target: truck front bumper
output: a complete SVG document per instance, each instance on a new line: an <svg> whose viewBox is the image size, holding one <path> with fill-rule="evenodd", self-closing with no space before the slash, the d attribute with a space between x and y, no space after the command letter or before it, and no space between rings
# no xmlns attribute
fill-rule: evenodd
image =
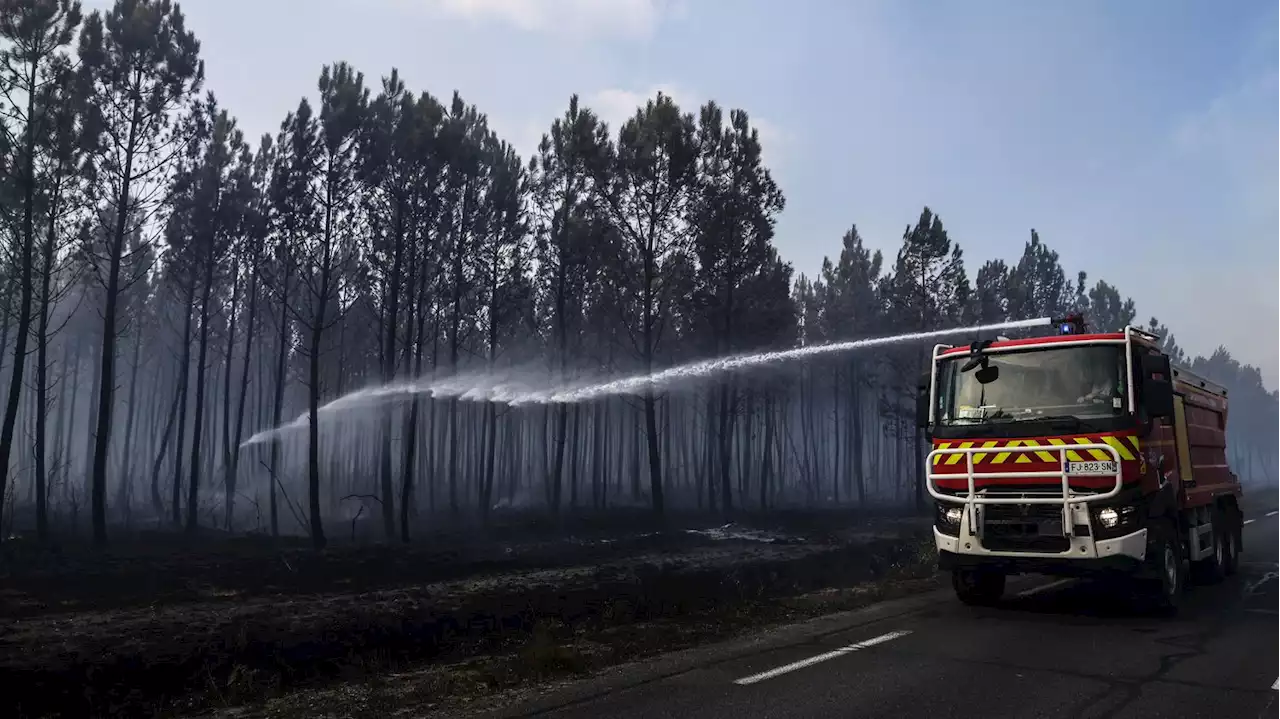
<svg viewBox="0 0 1280 719"><path fill-rule="evenodd" d="M992 551L982 546L979 539L963 530L959 538L943 533L934 526L935 543L939 554L939 567L943 570L962 568L985 568L1009 574L1032 573L1072 577L1102 574L1143 574L1146 569L1147 529L1141 529L1133 533L1110 539L1094 541L1091 536L1073 537L1069 550L1059 553Z"/></svg>

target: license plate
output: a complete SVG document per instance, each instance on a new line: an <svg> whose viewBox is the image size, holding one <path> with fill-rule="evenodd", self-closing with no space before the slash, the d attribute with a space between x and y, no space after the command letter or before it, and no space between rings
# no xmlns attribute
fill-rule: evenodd
<svg viewBox="0 0 1280 719"><path fill-rule="evenodd" d="M1069 461L1067 464L1067 473L1075 475L1113 475L1117 474L1119 470L1118 463L1114 461Z"/></svg>

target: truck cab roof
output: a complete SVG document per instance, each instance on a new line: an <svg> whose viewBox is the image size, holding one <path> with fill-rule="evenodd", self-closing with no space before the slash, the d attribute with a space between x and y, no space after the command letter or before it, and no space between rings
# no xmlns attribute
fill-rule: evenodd
<svg viewBox="0 0 1280 719"><path fill-rule="evenodd" d="M1100 333L1057 335L1027 338L998 340L991 343L986 349L991 350L1026 348L1037 346L1069 343L1074 344L1097 343L1120 343L1125 341L1126 334L1122 332L1114 333ZM938 352L938 356L969 354L972 344L960 346L951 347Z"/></svg>
<svg viewBox="0 0 1280 719"><path fill-rule="evenodd" d="M1160 337L1140 328L1131 326L1120 332L1048 335L1037 337L1013 339L998 339L988 344L984 351L997 351L1067 344L1072 345L1098 343L1123 343L1129 339L1150 348L1159 348ZM1184 367L1173 366L1173 381L1181 391L1188 387L1226 399L1227 393L1225 388L1204 378ZM938 358L970 354L973 344L957 346L939 346L935 353Z"/></svg>

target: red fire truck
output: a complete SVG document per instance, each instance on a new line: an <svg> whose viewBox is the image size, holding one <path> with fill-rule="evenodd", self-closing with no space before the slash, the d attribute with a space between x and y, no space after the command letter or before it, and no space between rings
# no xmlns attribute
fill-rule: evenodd
<svg viewBox="0 0 1280 719"><path fill-rule="evenodd" d="M1064 576L1122 575L1159 609L1174 610L1193 571L1212 581L1236 572L1243 522L1240 485L1226 459L1227 390L1170 363L1157 336L1134 327L1111 333L1088 333L1079 314L1059 320L1046 319L1047 336L1018 339L997 338L959 347L936 345L927 376L922 379L916 417L933 444L925 462L928 491L936 502L934 533L941 569L951 571L958 599L970 604L990 604L1002 597L1009 574L1034 573Z"/></svg>

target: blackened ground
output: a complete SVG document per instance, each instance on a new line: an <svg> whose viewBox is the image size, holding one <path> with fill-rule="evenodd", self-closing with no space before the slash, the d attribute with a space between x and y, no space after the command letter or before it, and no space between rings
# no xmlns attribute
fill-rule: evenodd
<svg viewBox="0 0 1280 719"><path fill-rule="evenodd" d="M0 568L0 614L9 620L0 631L0 685L22 689L6 695L6 716L146 716L217 703L233 703L329 679L413 665L478 649L476 642L500 645L527 641L532 628L606 627L662 618L707 616L732 607L820 588L850 586L918 565L929 527L918 520L862 517L845 513L784 513L762 521L745 518L731 526L679 517L656 529L637 516L586 519L541 526L508 522L483 535L439 533L414 546L338 547L320 553L249 538L215 540L156 534L117 541L109 552L94 552L80 547L38 548L25 541L5 543Z"/></svg>
<svg viewBox="0 0 1280 719"><path fill-rule="evenodd" d="M665 553L720 545L734 533L698 515L673 516L657 525L648 511L622 511L549 520L535 515L506 515L482 532L463 530L416 534L413 544L350 544L338 532L325 552L309 550L306 539L223 535L205 532L195 537L180 533L148 531L112 535L111 546L102 552L73 537L47 548L25 538L0 544L0 616L11 618L155 605L168 606L189 602L238 601L258 596L276 597L337 591L363 591L494 574L587 565L650 553ZM748 545L837 545L894 531L905 523L919 522L910 518L836 511L790 511L761 516L741 515L733 525Z"/></svg>

